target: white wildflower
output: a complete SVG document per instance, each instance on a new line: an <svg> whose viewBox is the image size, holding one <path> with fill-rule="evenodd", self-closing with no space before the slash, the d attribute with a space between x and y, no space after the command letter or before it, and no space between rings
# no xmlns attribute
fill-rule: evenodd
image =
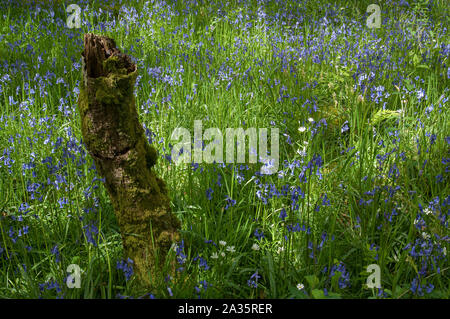
<svg viewBox="0 0 450 319"><path fill-rule="evenodd" d="M427 240L428 239L432 238L431 237L430 235L425 232L422 232L422 237Z"/></svg>

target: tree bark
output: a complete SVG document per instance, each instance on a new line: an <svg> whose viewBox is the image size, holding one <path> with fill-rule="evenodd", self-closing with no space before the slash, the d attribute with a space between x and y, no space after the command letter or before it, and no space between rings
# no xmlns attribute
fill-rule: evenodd
<svg viewBox="0 0 450 319"><path fill-rule="evenodd" d="M81 126L83 138L89 153L93 158L97 169L101 176L105 178L105 185L114 208L122 238L125 255L134 261L133 267L135 272L144 285L148 286L159 272L172 243L179 240L180 222L171 212L169 199L164 181L157 177L152 168L157 162L157 152L147 141L143 128L139 121L133 92L137 74L137 68L130 58L118 50L113 39L92 34L84 34L83 67L83 81L81 85L78 103L81 117Z"/></svg>

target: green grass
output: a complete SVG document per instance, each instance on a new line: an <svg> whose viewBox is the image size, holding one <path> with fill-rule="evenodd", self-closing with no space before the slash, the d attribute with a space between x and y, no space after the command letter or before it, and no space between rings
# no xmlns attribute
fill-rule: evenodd
<svg viewBox="0 0 450 319"><path fill-rule="evenodd" d="M79 3L83 16L81 29L67 29L65 7L72 1L23 2L3 1L0 30L0 298L115 298L119 296L141 297L144 292L134 290L134 276L128 281L116 264L124 258L118 226L107 193L82 142L77 104L80 70L83 33L92 32L113 37L121 50L135 58L140 76L135 92L141 122L150 130L153 143L161 155L156 172L168 183L173 211L181 220L186 259L172 279L165 273L155 280L155 290L146 292L158 298L312 298L448 298L449 205L449 62L448 9L444 1L419 1L409 7L373 1L345 1L325 3L284 1L267 3L264 17L256 1L201 4L127 1L127 5L99 1ZM224 133L226 128L278 128L280 132L280 174L258 176L260 164L198 165L175 165L164 157L170 154L171 134L176 127L186 127L193 135L194 120L202 120L203 128L217 127ZM366 7L373 2L381 5L382 28L371 30L366 27ZM81 288L69 289L65 283L69 264L78 264L82 270ZM380 266L382 291L365 287L370 263Z"/></svg>

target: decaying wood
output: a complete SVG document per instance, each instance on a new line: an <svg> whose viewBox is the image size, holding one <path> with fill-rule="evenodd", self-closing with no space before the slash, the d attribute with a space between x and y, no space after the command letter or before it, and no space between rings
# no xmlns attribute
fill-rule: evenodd
<svg viewBox="0 0 450 319"><path fill-rule="evenodd" d="M120 228L125 255L134 261L133 268L143 283L150 283L149 276L157 275L165 256L173 243L179 240L179 220L171 213L170 202L165 184L155 173L152 167L156 164L157 156L156 150L148 144L143 128L138 119L133 91L138 69L128 56L118 50L113 39L92 34L84 34L83 69L83 83L80 89L79 104L83 139L100 175L105 178L105 186L115 210L116 217ZM155 261L156 256L160 256L160 262Z"/></svg>

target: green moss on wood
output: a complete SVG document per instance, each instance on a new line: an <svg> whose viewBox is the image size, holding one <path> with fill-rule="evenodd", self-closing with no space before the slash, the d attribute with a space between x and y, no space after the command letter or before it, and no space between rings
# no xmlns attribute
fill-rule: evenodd
<svg viewBox="0 0 450 319"><path fill-rule="evenodd" d="M138 119L133 91L138 71L127 73L127 65L120 56L114 55L103 61L103 69L107 75L94 78L88 78L86 88L83 83L79 95L79 102L83 139L90 153L93 157L98 171L105 179L105 185L113 204L121 232L125 254L133 260L135 270L141 280L148 284L147 272L156 275L160 266L155 263L156 253L160 253L163 260L172 243L179 240L179 220L170 212L170 202L164 182L156 176L152 168L157 163L157 152L147 141L143 128Z"/></svg>

